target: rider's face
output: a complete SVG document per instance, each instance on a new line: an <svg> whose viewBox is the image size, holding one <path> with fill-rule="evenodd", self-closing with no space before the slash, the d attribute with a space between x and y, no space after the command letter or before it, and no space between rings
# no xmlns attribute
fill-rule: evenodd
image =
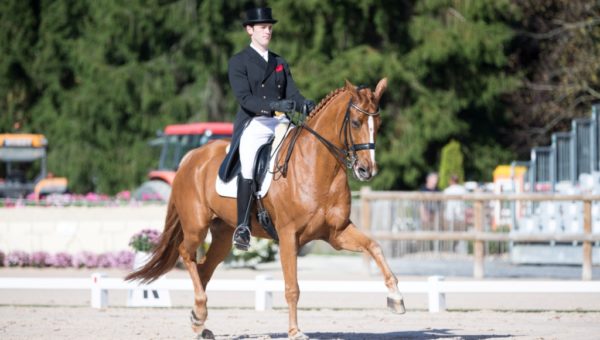
<svg viewBox="0 0 600 340"><path fill-rule="evenodd" d="M268 49L268 45L271 39L273 25L269 23L261 23L251 26L246 26L247 31L250 36L253 43L265 49Z"/></svg>

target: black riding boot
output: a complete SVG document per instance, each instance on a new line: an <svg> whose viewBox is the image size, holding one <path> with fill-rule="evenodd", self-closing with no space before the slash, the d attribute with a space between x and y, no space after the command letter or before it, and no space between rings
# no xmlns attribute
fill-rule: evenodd
<svg viewBox="0 0 600 340"><path fill-rule="evenodd" d="M251 234L250 225L250 216L253 197L253 179L244 179L240 173L238 176L237 203L238 225L233 234L233 243L236 248L240 250L247 251L249 246Z"/></svg>

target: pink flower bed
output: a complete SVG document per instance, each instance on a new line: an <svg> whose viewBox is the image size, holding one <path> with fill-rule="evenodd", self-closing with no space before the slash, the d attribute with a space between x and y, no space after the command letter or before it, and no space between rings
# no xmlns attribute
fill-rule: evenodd
<svg viewBox="0 0 600 340"><path fill-rule="evenodd" d="M26 252L17 250L6 253L0 251L0 266L13 267L35 267L42 268L46 267L63 268L73 267L78 268L110 268L131 269L133 264L134 257L134 253L130 251L109 252L98 254L85 251L72 255L65 252L60 252L53 254L47 252L41 251L34 252L30 254Z"/></svg>

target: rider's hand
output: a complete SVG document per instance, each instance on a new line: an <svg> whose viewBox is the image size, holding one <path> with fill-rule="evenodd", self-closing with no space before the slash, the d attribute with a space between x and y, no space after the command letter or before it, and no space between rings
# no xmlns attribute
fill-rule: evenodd
<svg viewBox="0 0 600 340"><path fill-rule="evenodd" d="M303 104L306 108L306 114L308 114L313 111L316 105L314 101L309 99L305 99L304 103Z"/></svg>
<svg viewBox="0 0 600 340"><path fill-rule="evenodd" d="M270 103L270 106L271 110L276 111L287 113L294 111L295 107L295 103L293 100L287 99L283 99L285 100L274 101Z"/></svg>

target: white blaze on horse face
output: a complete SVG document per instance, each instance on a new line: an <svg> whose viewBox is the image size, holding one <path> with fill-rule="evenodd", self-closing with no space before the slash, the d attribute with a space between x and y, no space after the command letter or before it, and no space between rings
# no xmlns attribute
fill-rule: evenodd
<svg viewBox="0 0 600 340"><path fill-rule="evenodd" d="M374 122L374 118L371 116L368 117L369 139L369 143L374 144L375 140ZM370 153L371 157L373 173L370 175L375 176L376 172L377 172L376 168L375 157L375 149L370 149Z"/></svg>

